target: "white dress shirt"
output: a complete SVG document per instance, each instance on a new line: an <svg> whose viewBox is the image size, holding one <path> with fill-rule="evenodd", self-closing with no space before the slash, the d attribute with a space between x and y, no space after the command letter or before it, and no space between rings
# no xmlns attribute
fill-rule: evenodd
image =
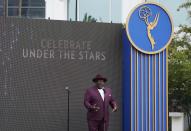
<svg viewBox="0 0 191 131"><path fill-rule="evenodd" d="M104 102L104 90L102 89L98 89L99 92Z"/></svg>

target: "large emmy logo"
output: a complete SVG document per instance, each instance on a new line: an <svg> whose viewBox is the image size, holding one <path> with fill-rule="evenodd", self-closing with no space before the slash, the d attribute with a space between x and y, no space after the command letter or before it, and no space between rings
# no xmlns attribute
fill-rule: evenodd
<svg viewBox="0 0 191 131"><path fill-rule="evenodd" d="M142 6L144 7L141 7L139 11L139 15L140 19L144 20L144 21L147 26L147 35L151 44L152 48L153 49L154 49L155 43L156 43L152 35L151 34L151 30L152 30L157 26L159 18L159 12L158 15L157 13L153 22L149 22L149 17L153 16L152 15L152 12L150 8L146 6Z"/></svg>
<svg viewBox="0 0 191 131"><path fill-rule="evenodd" d="M131 44L138 50L143 53L148 54L156 54L166 49L170 43L172 39L173 33L173 23L171 18L169 14L165 8L160 5L156 3L150 2L145 2L136 6L135 6L129 14L128 17L126 24L126 30L127 36Z"/></svg>

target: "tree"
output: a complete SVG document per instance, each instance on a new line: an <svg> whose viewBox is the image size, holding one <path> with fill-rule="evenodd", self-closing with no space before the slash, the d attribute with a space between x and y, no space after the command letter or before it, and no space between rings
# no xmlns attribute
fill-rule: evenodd
<svg viewBox="0 0 191 131"><path fill-rule="evenodd" d="M86 12L83 19L83 22L96 22L98 20L96 19L90 15L88 17L88 14Z"/></svg>
<svg viewBox="0 0 191 131"><path fill-rule="evenodd" d="M169 110L172 110L172 106L175 99L176 101L176 107L184 112L187 119L188 124L189 128L188 130L191 131L191 27L190 27L186 25L180 25L179 27L179 31L176 32L171 45L169 48ZM191 15L191 0L187 0L187 1L180 5L178 9L178 10L182 9L186 9L188 13L189 19L190 21Z"/></svg>
<svg viewBox="0 0 191 131"><path fill-rule="evenodd" d="M180 26L180 30L176 33L171 45L169 48L169 107L170 109L168 110L172 110L173 101L176 100L176 105L178 105L177 108L181 109L185 114L187 118L189 127L189 131L191 131L191 31L190 33L191 28L190 27Z"/></svg>

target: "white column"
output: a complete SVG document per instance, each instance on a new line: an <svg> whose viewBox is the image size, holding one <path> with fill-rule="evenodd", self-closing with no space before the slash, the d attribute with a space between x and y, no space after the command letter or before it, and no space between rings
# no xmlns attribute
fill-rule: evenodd
<svg viewBox="0 0 191 131"><path fill-rule="evenodd" d="M46 0L46 19L51 18L49 19L60 20L67 20L67 7L68 9L67 4L68 0Z"/></svg>
<svg viewBox="0 0 191 131"><path fill-rule="evenodd" d="M171 125L172 129L172 131L184 131L184 113L176 112L170 112L169 114L170 118L171 116L172 122L171 124L173 125Z"/></svg>
<svg viewBox="0 0 191 131"><path fill-rule="evenodd" d="M112 20L112 0L109 0L109 24Z"/></svg>
<svg viewBox="0 0 191 131"><path fill-rule="evenodd" d="M122 14L121 12L122 16L122 21L121 19L122 23L125 23L128 15L131 10L132 8L133 10L133 6L134 7L138 4L146 1L144 0L122 0L122 4L121 8L122 6L121 10Z"/></svg>
<svg viewBox="0 0 191 131"><path fill-rule="evenodd" d="M77 21L80 21L80 0L76 1L78 2L77 5L77 19L78 17Z"/></svg>

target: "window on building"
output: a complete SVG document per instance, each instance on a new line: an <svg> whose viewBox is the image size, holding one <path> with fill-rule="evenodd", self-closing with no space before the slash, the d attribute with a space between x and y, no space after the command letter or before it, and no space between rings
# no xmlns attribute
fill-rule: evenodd
<svg viewBox="0 0 191 131"><path fill-rule="evenodd" d="M45 0L8 0L8 14L6 15L11 16L21 17L32 18L45 18Z"/></svg>
<svg viewBox="0 0 191 131"><path fill-rule="evenodd" d="M3 16L3 10L4 12L3 7L3 0L0 0L0 16Z"/></svg>

